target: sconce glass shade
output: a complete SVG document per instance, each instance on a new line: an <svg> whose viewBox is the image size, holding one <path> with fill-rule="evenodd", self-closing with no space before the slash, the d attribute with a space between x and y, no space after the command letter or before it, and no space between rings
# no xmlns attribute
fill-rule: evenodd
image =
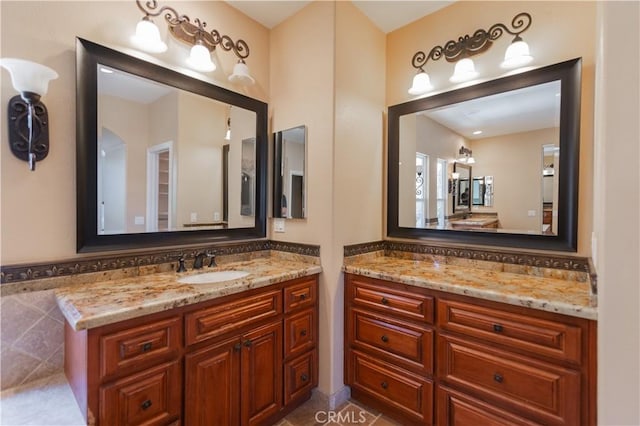
<svg viewBox="0 0 640 426"><path fill-rule="evenodd" d="M190 55L186 61L189 66L194 69L198 71L205 72L211 72L216 70L216 65L211 59L210 51L201 43L203 42L198 42L191 48Z"/></svg>
<svg viewBox="0 0 640 426"><path fill-rule="evenodd" d="M449 80L453 83L458 83L470 80L478 76L478 74L475 70L475 66L473 60L469 58L464 58L459 60L456 64L454 69L454 73Z"/></svg>
<svg viewBox="0 0 640 426"><path fill-rule="evenodd" d="M231 140L231 129L229 128L227 128L226 133L224 139L224 140L228 141Z"/></svg>
<svg viewBox="0 0 640 426"><path fill-rule="evenodd" d="M235 65L232 74L228 78L229 82L236 83L243 85L251 85L255 83L255 79L250 75L248 66L246 64L243 60L239 60Z"/></svg>
<svg viewBox="0 0 640 426"><path fill-rule="evenodd" d="M26 60L11 58L0 58L0 65L8 70L11 76L12 84L15 90L22 94L26 92L34 93L41 96L47 95L49 81L58 78L57 72L46 66Z"/></svg>
<svg viewBox="0 0 640 426"><path fill-rule="evenodd" d="M518 37L510 44L506 51L504 60L501 64L501 68L515 68L523 66L531 62L533 58L530 54L530 52L528 44Z"/></svg>
<svg viewBox="0 0 640 426"><path fill-rule="evenodd" d="M474 157L468 157L466 163L469 164L475 164L475 160Z"/></svg>
<svg viewBox="0 0 640 426"><path fill-rule="evenodd" d="M459 179L460 175L458 172L453 172L452 175L452 179L456 180Z"/></svg>
<svg viewBox="0 0 640 426"><path fill-rule="evenodd" d="M432 90L433 86L431 85L429 75L425 71L421 71L415 75L413 79L412 86L408 89L408 93L412 95L421 95L428 92L428 91Z"/></svg>
<svg viewBox="0 0 640 426"><path fill-rule="evenodd" d="M136 26L136 32L130 39L133 45L142 50L151 53L161 53L167 51L167 45L162 41L158 27L148 18L144 17Z"/></svg>

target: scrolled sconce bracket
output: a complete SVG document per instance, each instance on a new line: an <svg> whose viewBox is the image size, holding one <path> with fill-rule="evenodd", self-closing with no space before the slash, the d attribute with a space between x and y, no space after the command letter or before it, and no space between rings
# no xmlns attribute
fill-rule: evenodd
<svg viewBox="0 0 640 426"><path fill-rule="evenodd" d="M28 118L29 112L29 104L19 95L10 98L8 112L9 126L9 141L11 152L18 158L24 161L29 161L31 154L35 154L35 161L40 161L47 157L49 149L48 111L45 105L38 100L32 103L34 113L32 117L32 137L30 145Z"/></svg>
<svg viewBox="0 0 640 426"><path fill-rule="evenodd" d="M212 53L218 45L225 51L233 51L238 58L243 61L249 56L249 46L244 40L240 39L235 42L228 35L222 35L216 30L206 31L206 23L197 18L192 23L190 18L186 15L181 15L173 8L169 6L164 6L158 9L158 2L155 0L150 0L144 3L140 0L136 0L137 7L145 14L145 17L156 17L164 14L164 18L168 25L170 34L178 40L192 46L199 41Z"/></svg>
<svg viewBox="0 0 640 426"><path fill-rule="evenodd" d="M420 71L429 59L434 60L439 60L443 55L447 62L456 62L460 59L482 53L489 49L494 41L501 37L505 32L517 38L530 27L532 20L531 15L525 12L521 12L514 17L511 22L511 28L501 23L497 23L491 26L489 30L479 29L474 32L473 35L465 35L460 37L456 40L450 40L445 43L444 47L439 45L432 48L428 55L421 51L416 52L412 59L412 66Z"/></svg>

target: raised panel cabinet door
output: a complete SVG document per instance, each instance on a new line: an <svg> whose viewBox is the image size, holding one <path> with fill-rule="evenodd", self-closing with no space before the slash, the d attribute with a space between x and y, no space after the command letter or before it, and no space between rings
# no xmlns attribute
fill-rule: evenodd
<svg viewBox="0 0 640 426"><path fill-rule="evenodd" d="M241 369L241 419L242 425L252 425L259 424L276 413L282 408L283 378L282 354L283 350L282 335L282 321L261 327L242 336Z"/></svg>
<svg viewBox="0 0 640 426"><path fill-rule="evenodd" d="M190 354L185 355L185 413L184 418L186 426L235 426L240 424L240 382L241 342L240 338L233 338Z"/></svg>
<svg viewBox="0 0 640 426"><path fill-rule="evenodd" d="M180 418L182 394L181 366L177 361L151 368L100 387L99 394L99 424L104 426L147 425L166 425Z"/></svg>

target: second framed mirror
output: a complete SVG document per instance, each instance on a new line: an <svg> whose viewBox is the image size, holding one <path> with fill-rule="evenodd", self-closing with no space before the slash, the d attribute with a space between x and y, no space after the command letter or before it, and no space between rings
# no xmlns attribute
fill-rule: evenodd
<svg viewBox="0 0 640 426"><path fill-rule="evenodd" d="M306 126L303 125L274 133L274 177L273 182L274 186L273 215L276 218L301 219L306 217L306 140L307 130Z"/></svg>

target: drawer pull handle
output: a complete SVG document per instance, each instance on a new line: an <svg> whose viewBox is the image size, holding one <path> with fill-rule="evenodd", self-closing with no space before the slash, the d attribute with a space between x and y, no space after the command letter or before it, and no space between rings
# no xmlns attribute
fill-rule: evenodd
<svg viewBox="0 0 640 426"><path fill-rule="evenodd" d="M381 300L381 302L383 305L387 305L389 304L389 300L387 298L383 297Z"/></svg>
<svg viewBox="0 0 640 426"><path fill-rule="evenodd" d="M304 336L303 337L307 335L307 331L308 330L304 329L300 331L300 336Z"/></svg>
<svg viewBox="0 0 640 426"><path fill-rule="evenodd" d="M501 375L496 373L495 375L494 373L494 380L498 383L503 383L504 379L505 378Z"/></svg>
<svg viewBox="0 0 640 426"><path fill-rule="evenodd" d="M384 389L387 389L388 387L388 383L384 381L381 383L381 387Z"/></svg>
<svg viewBox="0 0 640 426"><path fill-rule="evenodd" d="M382 341L382 342L386 343L390 340L389 339L386 335L382 335L381 339Z"/></svg>
<svg viewBox="0 0 640 426"><path fill-rule="evenodd" d="M307 374L302 374L300 377L300 379L304 382L308 381L309 378Z"/></svg>
<svg viewBox="0 0 640 426"><path fill-rule="evenodd" d="M307 297L306 293L301 293L303 294L300 294L299 298L304 301Z"/></svg>
<svg viewBox="0 0 640 426"><path fill-rule="evenodd" d="M152 349L152 344L151 342L147 342L142 345L142 352L147 352Z"/></svg>
<svg viewBox="0 0 640 426"><path fill-rule="evenodd" d="M146 400L141 404L141 408L144 410L146 410L152 406L152 404L151 400Z"/></svg>
<svg viewBox="0 0 640 426"><path fill-rule="evenodd" d="M493 326L493 330L498 333L504 332L503 331L503 326L500 324L494 324Z"/></svg>

